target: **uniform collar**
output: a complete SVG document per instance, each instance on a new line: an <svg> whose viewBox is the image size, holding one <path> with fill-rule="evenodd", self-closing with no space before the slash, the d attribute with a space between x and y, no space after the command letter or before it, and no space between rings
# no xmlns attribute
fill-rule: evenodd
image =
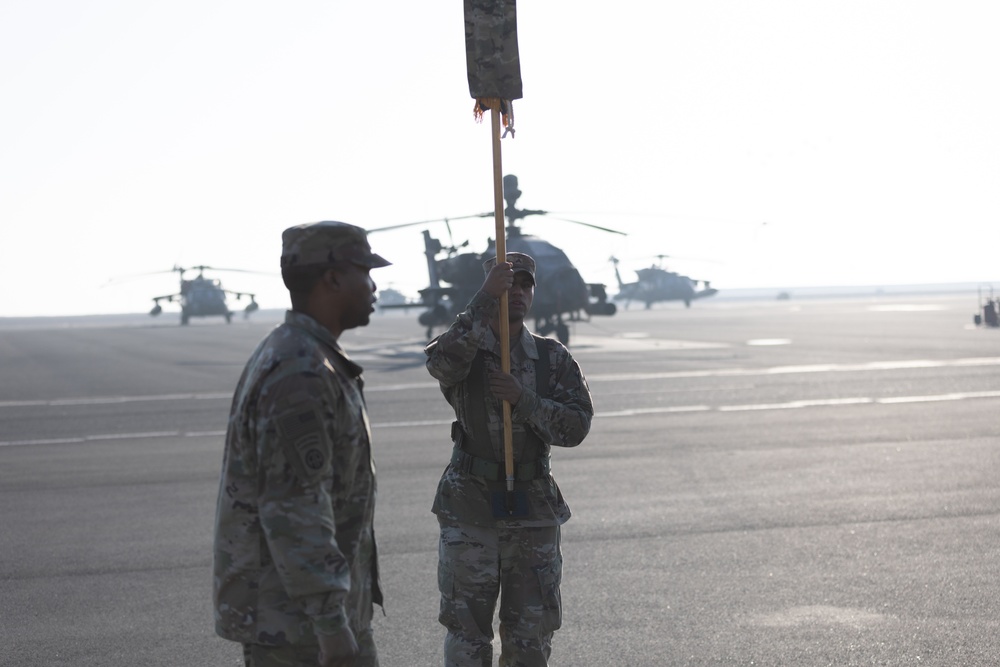
<svg viewBox="0 0 1000 667"><path fill-rule="evenodd" d="M523 326L519 339L510 347L512 351L519 347L523 350L525 356L536 361L539 356L534 338L526 326ZM492 327L488 327L487 332L479 344L479 348L492 352L499 357L501 353L499 341L496 335L493 331Z"/></svg>
<svg viewBox="0 0 1000 667"><path fill-rule="evenodd" d="M362 367L350 359L337 340L329 330L307 314L289 310L285 313L285 324L305 331L325 345L331 348L336 355L341 359L349 374L354 377L360 377L363 371Z"/></svg>

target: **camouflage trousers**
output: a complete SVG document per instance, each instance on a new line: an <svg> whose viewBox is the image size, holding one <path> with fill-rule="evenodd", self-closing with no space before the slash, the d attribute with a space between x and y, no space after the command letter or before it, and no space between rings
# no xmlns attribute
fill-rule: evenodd
<svg viewBox="0 0 1000 667"><path fill-rule="evenodd" d="M255 644L243 644L243 650L245 667L318 667L319 646L311 644L290 645L281 647L274 647ZM371 631L355 634L360 653L351 664L355 667L380 667Z"/></svg>
<svg viewBox="0 0 1000 667"><path fill-rule="evenodd" d="M439 620L447 629L444 647L444 667L492 667L493 620L499 596L499 632L501 643L500 667L545 667L549 662L553 632L561 626L561 601L560 588L562 565L559 526L531 528L485 527L441 521L438 576L441 599Z"/></svg>

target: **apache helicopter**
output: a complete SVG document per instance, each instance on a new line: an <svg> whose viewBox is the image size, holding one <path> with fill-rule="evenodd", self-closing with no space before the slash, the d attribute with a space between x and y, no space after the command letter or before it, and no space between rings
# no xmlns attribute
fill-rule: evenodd
<svg viewBox="0 0 1000 667"><path fill-rule="evenodd" d="M554 333L559 341L568 345L570 336L567 321L576 321L588 316L612 316L616 311L616 305L608 301L604 284L587 283L562 250L543 239L522 232L516 222L530 215L547 215L548 211L517 208L516 203L521 194L515 175L505 175L503 179L503 191L506 204L504 212L508 225L506 229L506 251L526 253L535 259L537 284L529 317L534 318L536 334L543 335ZM431 338L435 327L449 327L481 286L484 278L483 263L488 259L496 256L495 241L491 238L484 253L458 251L469 243L445 247L425 229L423 235L430 286L420 290L420 301L381 306L385 308L425 307L417 321L426 328L427 339ZM403 224L369 230L376 232L412 226L470 218L487 218L495 216L493 212L473 215ZM626 235L618 231L574 220L567 221L615 234ZM445 258L437 259L441 252L446 252Z"/></svg>
<svg viewBox="0 0 1000 667"><path fill-rule="evenodd" d="M206 278L203 274L203 270L255 273L238 269L217 269L207 266L202 265L186 268L176 266L167 272L178 272L180 279L180 293L153 297L154 307L149 311L151 316L158 316L163 310L160 301L174 302L179 300L181 307L181 325L187 325L191 317L203 317L221 315L230 323L233 315L226 302L227 295L232 295L238 300L245 296L250 297L250 302L244 309L244 317L259 309L259 305L255 300L255 295L247 292L240 292L223 289L220 279ZM191 279L184 279L185 272L198 270L198 275Z"/></svg>
<svg viewBox="0 0 1000 667"><path fill-rule="evenodd" d="M665 255L657 255L659 263L647 268L635 270L639 281L630 283L623 283L618 268L619 259L611 257L619 290L613 299L624 302L627 309L631 301L643 301L647 310L656 302L678 300L683 301L686 307L690 307L691 301L715 295L719 290L710 287L710 281L700 281L662 268L662 261ZM699 282L703 287L698 290Z"/></svg>

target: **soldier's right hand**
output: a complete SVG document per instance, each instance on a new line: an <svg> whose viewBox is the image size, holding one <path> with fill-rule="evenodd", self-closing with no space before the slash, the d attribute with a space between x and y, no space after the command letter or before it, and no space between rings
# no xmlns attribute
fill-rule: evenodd
<svg viewBox="0 0 1000 667"><path fill-rule="evenodd" d="M512 286L513 282L514 273L512 264L508 262L503 262L495 265L491 269L487 275L482 288L483 291L498 299Z"/></svg>
<svg viewBox="0 0 1000 667"><path fill-rule="evenodd" d="M318 662L319 667L352 667L360 651L353 633L349 627L346 626L335 634L331 635L317 634L320 647Z"/></svg>

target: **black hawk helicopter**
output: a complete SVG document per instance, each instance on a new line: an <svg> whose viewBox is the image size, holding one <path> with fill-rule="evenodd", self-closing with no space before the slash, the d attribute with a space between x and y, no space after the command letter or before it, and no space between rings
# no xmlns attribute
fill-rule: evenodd
<svg viewBox="0 0 1000 667"><path fill-rule="evenodd" d="M604 284L586 282L562 250L541 238L523 232L516 223L529 215L548 215L548 211L517 208L516 203L521 194L516 176L507 174L503 179L503 192L506 205L504 212L508 225L506 229L506 252L521 252L532 256L536 263L536 286L530 315L535 321L535 332L541 335L555 334L559 341L568 346L570 334L567 321L576 321L591 316L610 316L615 314L617 306L609 301ZM425 229L423 235L430 286L420 290L420 301L381 306L385 308L423 307L427 309L419 315L418 322L425 327L428 340L432 337L434 328L450 326L458 314L463 311L482 284L484 277L483 262L496 256L495 241L491 238L484 253L458 251L468 245L468 241L458 246L445 247ZM494 212L402 224L368 230L372 233L405 227L472 218L492 218ZM560 218L569 222L624 236L622 232L579 221ZM444 258L437 258L441 252L447 253Z"/></svg>
<svg viewBox="0 0 1000 667"><path fill-rule="evenodd" d="M236 269L217 269L208 266L200 265L187 268L177 266L165 272L177 272L180 278L180 289L178 293L154 297L154 307L149 311L151 316L158 316L163 310L160 301L174 302L179 301L181 308L181 325L187 325L192 317L223 316L227 323L231 322L233 313L227 305L227 295L232 295L238 300L245 296L251 300L244 310L244 317L259 309L259 305L255 300L255 295L247 292L240 292L224 289L219 279L205 277L202 273L206 270L233 272L258 273ZM190 271L198 271L197 275L190 279L184 278L184 274Z"/></svg>
<svg viewBox="0 0 1000 667"><path fill-rule="evenodd" d="M623 283L618 268L619 259L611 257L619 290L613 299L625 302L626 310L632 301L642 301L646 309L650 309L653 303L664 301L683 301L686 307L690 307L692 301L714 295L719 291L711 287L709 281L700 281L662 268L662 261L665 255L658 255L659 264L646 268L636 270L638 281L630 283Z"/></svg>

